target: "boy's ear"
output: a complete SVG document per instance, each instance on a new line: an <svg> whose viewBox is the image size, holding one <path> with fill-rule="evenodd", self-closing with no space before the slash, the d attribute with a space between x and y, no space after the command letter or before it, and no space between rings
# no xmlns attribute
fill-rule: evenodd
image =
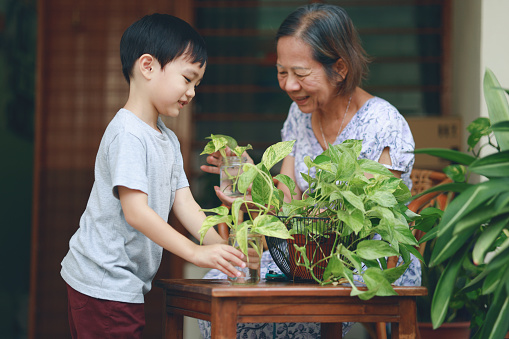
<svg viewBox="0 0 509 339"><path fill-rule="evenodd" d="M339 81L343 81L348 73L348 68L346 64L341 57L336 62L334 66L334 69L336 73L339 77L340 78Z"/></svg>
<svg viewBox="0 0 509 339"><path fill-rule="evenodd" d="M142 75L144 77L147 79L151 79L153 75L157 62L157 61L152 55L148 54L143 54L139 59L139 68Z"/></svg>

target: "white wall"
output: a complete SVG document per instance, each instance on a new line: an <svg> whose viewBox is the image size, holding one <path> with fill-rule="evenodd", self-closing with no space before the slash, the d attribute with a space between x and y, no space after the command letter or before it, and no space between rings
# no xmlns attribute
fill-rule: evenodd
<svg viewBox="0 0 509 339"><path fill-rule="evenodd" d="M453 7L452 57L452 108L453 114L462 118L463 127L462 131L463 135L463 140L466 140L466 133L463 132L468 124L479 116L481 108L481 89L482 73L480 61L481 57L480 47L481 39L481 0L453 0ZM462 150L467 150L466 142L464 142Z"/></svg>
<svg viewBox="0 0 509 339"><path fill-rule="evenodd" d="M509 13L509 0L482 0L482 5L481 48L481 62L482 70L489 68L493 71L503 88L509 88L509 22L506 17ZM488 116L487 110L483 96L482 112L482 116Z"/></svg>
<svg viewBox="0 0 509 339"><path fill-rule="evenodd" d="M452 65L453 76L452 83L452 103L453 115L461 116L463 121L463 132L469 123L481 116L487 116L487 111L482 90L482 81L486 67L492 69L499 81L504 88L509 88L509 40L508 36L509 24L507 17L509 13L509 0L453 0L453 20ZM464 141L463 151L467 149L466 144L467 133L463 134Z"/></svg>

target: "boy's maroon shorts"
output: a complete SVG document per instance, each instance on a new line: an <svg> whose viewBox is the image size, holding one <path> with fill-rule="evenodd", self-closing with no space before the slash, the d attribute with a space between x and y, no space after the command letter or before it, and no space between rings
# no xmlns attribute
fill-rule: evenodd
<svg viewBox="0 0 509 339"><path fill-rule="evenodd" d="M145 325L144 304L139 304L119 302L99 299L85 295L73 289L67 284L68 300L68 314L71 333L73 339L104 338L141 338L143 329Z"/></svg>

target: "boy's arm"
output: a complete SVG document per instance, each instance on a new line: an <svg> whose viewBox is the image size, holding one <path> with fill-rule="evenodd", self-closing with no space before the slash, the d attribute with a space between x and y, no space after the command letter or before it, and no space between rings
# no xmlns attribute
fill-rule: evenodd
<svg viewBox="0 0 509 339"><path fill-rule="evenodd" d="M204 220L205 220L206 216L204 212L200 211L201 208L195 200L188 186L176 191L174 204L173 205L172 210L176 217L182 224L196 239L200 239L199 231ZM207 245L219 243L226 243L226 240L221 237L215 230L214 228L210 228L205 237L203 243Z"/></svg>
<svg viewBox="0 0 509 339"><path fill-rule="evenodd" d="M232 277L238 276L242 273L235 269L233 265L241 267L245 267L245 263L241 260L243 257L243 253L230 246L223 244L218 244L206 246L199 246L177 231L159 216L153 209L148 206L148 198L146 194L141 191L132 189L122 186L118 186L118 191L124 215L128 224L142 233L157 244L169 251L200 267L204 267L215 268Z"/></svg>

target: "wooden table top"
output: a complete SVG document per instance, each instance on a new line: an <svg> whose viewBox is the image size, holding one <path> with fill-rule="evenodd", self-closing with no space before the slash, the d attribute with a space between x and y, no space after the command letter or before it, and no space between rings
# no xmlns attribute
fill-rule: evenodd
<svg viewBox="0 0 509 339"><path fill-rule="evenodd" d="M241 296L245 297L258 296L262 297L279 296L306 296L315 297L338 296L350 296L352 288L350 286L340 285L335 286L331 284L323 286L315 283L285 282L274 282L261 280L258 284L240 285L242 284L231 284L228 280L212 279L162 279L154 282L155 286L165 289L170 289L174 291L191 292L214 297L228 297ZM398 296L423 296L427 295L427 288L419 286L393 286L394 289ZM364 289L360 286L359 289Z"/></svg>

